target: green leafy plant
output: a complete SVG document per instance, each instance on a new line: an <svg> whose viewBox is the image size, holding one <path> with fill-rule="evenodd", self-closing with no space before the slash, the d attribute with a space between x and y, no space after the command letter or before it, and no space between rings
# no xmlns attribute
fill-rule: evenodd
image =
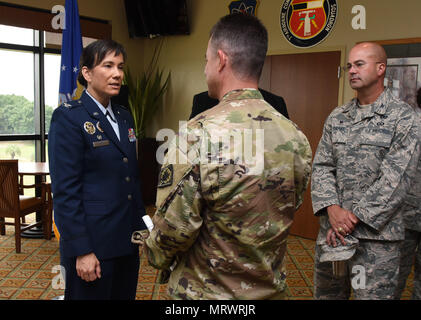
<svg viewBox="0 0 421 320"><path fill-rule="evenodd" d="M162 72L157 65L158 60L162 47L163 41L160 41L155 47L153 55L147 69L134 79L128 67L125 71L124 83L128 86L128 100L130 110L134 119L136 136L139 140L146 136L146 127L151 121L161 105L163 95L168 88L168 85L171 73L169 72L165 80Z"/></svg>

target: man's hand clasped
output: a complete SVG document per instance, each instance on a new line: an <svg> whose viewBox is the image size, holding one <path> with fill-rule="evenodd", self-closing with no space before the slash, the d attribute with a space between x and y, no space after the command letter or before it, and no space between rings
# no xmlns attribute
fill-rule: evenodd
<svg viewBox="0 0 421 320"><path fill-rule="evenodd" d="M76 262L76 268L78 276L82 279L88 282L91 282L101 278L101 270L100 263L95 254L94 253L91 253L77 257Z"/></svg>
<svg viewBox="0 0 421 320"><path fill-rule="evenodd" d="M342 208L338 205L330 205L327 209L330 224L332 228L328 230L327 237L327 241L328 245L335 247L336 245L336 237L340 240L343 245L346 245L345 237L353 232L359 220L351 211L346 210Z"/></svg>

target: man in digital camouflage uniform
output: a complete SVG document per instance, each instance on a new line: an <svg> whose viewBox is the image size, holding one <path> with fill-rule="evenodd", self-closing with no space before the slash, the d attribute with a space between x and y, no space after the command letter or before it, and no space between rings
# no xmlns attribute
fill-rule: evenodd
<svg viewBox="0 0 421 320"><path fill-rule="evenodd" d="M320 217L320 225L319 238L324 236L331 245L338 239L345 245L348 236L358 239L358 245L353 255L347 262L346 276L337 278L332 275L332 262L320 262L323 247L316 244L314 284L314 298L319 299L349 299L352 284L355 299L393 299L398 279L400 254L399 247L404 237L404 227L401 209L409 184L407 179L403 179L404 173L413 176L418 158L416 129L414 125L415 113L409 105L393 97L390 91L384 89L384 81L387 58L383 47L373 43L361 43L351 49L347 66L350 85L357 93L357 97L345 105L334 109L325 122L323 133L314 159L312 178L312 199L314 213Z"/></svg>
<svg viewBox="0 0 421 320"><path fill-rule="evenodd" d="M236 13L222 18L212 29L207 51L205 72L210 95L221 101L217 106L198 115L187 123L187 127L171 144L162 166L157 197L157 210L153 218L154 228L145 242L149 263L157 268L166 270L173 269L169 279L168 292L174 299L278 299L284 296L286 272L284 260L286 249L288 231L293 220L294 213L301 203L311 174L311 150L305 135L290 121L265 102L257 88L267 49L267 30L256 17ZM228 138L225 142L218 143L219 137ZM251 150L252 158L244 159ZM182 141L187 141L187 148L183 147Z"/></svg>
<svg viewBox="0 0 421 320"><path fill-rule="evenodd" d="M411 271L412 266L414 266L414 273L412 299L415 300L421 300L421 157L420 157L416 173L415 178L411 180L411 177L404 176L410 180L411 186L406 197L403 212L405 227L405 239L401 247L401 258L399 280L398 286L396 294L396 299L400 299L403 291L405 289L406 281ZM418 135L419 143L418 148L421 148L421 87L417 93L417 102L418 106L415 110L417 115L418 131Z"/></svg>

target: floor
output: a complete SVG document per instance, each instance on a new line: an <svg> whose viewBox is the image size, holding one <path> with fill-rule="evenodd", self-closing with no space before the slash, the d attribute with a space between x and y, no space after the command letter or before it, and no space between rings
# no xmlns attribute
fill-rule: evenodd
<svg viewBox="0 0 421 320"><path fill-rule="evenodd" d="M59 272L59 247L56 239L49 240L39 239L22 239L22 253L15 254L14 227L6 226L6 236L0 236L0 300L10 299L17 300L49 300L63 294L63 289L60 289ZM287 300L313 299L313 271L314 241L290 235L288 239L288 243L286 260L287 266ZM169 299L166 293L166 286L157 283L158 271L149 265L141 252L141 262L136 300L162 300ZM402 299L409 299L412 292L412 282L413 274L411 273L405 290Z"/></svg>

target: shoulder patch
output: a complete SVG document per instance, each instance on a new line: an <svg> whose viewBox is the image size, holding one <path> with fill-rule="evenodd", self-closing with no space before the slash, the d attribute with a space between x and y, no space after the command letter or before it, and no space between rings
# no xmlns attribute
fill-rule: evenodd
<svg viewBox="0 0 421 320"><path fill-rule="evenodd" d="M161 169L159 177L158 188L161 188L172 185L173 181L173 173L174 173L172 164L169 164Z"/></svg>

